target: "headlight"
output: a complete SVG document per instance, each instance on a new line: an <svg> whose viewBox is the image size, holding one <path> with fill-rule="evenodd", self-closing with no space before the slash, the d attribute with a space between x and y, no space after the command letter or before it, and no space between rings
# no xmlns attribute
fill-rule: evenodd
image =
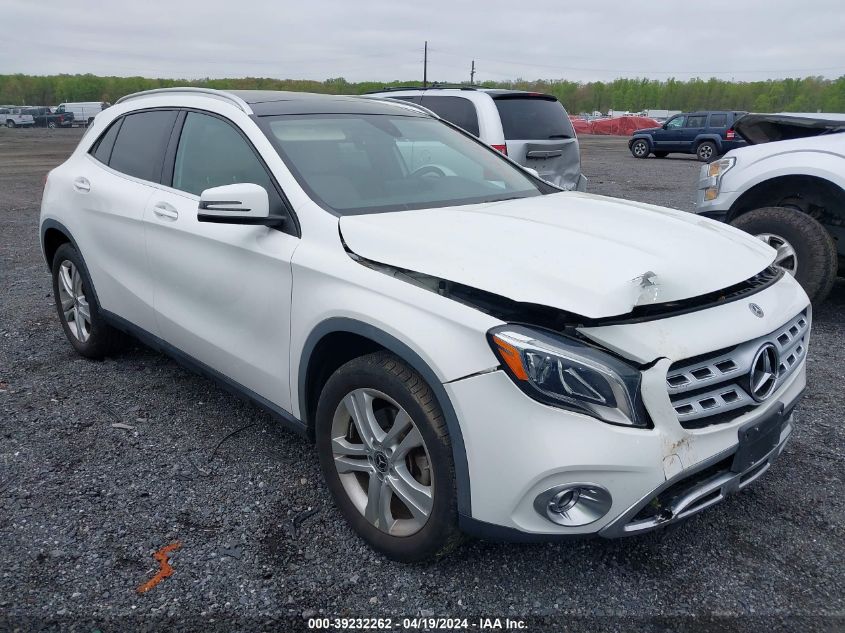
<svg viewBox="0 0 845 633"><path fill-rule="evenodd" d="M726 157L708 164L708 177L720 178L729 170L733 167L736 161L735 157Z"/></svg>
<svg viewBox="0 0 845 633"><path fill-rule="evenodd" d="M651 425L640 396L641 371L609 354L571 338L538 331L521 326L507 325L490 330L488 336L491 346L511 379L529 396L543 403L595 417L609 423L644 428Z"/></svg>

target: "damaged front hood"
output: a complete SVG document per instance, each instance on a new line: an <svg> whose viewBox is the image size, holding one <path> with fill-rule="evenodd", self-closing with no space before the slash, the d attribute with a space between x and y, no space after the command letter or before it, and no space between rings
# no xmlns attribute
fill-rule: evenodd
<svg viewBox="0 0 845 633"><path fill-rule="evenodd" d="M734 125L735 131L750 144L756 144L816 136L820 135L845 131L845 114L827 113L808 114L800 113L783 113L779 114L748 114L741 117Z"/></svg>
<svg viewBox="0 0 845 633"><path fill-rule="evenodd" d="M570 192L476 205L341 217L340 230L347 247L355 254L369 260L455 282L521 302L557 308L589 318L601 318L626 314L638 305L680 300L725 288L753 276L771 264L775 251L760 241L726 225L688 213L589 194Z"/></svg>

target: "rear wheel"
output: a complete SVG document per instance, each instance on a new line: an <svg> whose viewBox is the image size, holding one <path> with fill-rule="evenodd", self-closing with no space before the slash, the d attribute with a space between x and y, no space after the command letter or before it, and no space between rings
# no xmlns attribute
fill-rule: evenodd
<svg viewBox="0 0 845 633"><path fill-rule="evenodd" d="M650 152L649 146L647 142L641 139L638 139L631 144L630 151L634 157L642 159L647 158Z"/></svg>
<svg viewBox="0 0 845 633"><path fill-rule="evenodd" d="M91 281L80 255L71 244L62 244L55 254L52 268L54 296L58 314L67 338L78 353L83 356L98 359L119 349L125 341L124 335L107 324L102 318Z"/></svg>
<svg viewBox="0 0 845 633"><path fill-rule="evenodd" d="M702 162L708 162L717 156L717 149L715 143L708 141L704 141L698 145L696 152L698 160Z"/></svg>
<svg viewBox="0 0 845 633"><path fill-rule="evenodd" d="M57 126L55 121L48 121L47 123L47 127L50 129L55 129Z"/></svg>
<svg viewBox="0 0 845 633"><path fill-rule="evenodd" d="M450 442L443 415L433 394L421 376L391 353L379 352L355 359L342 366L328 380L320 396L316 417L316 444L323 474L338 507L354 530L373 548L396 560L415 561L433 558L449 552L459 543L454 467Z"/></svg>
<svg viewBox="0 0 845 633"><path fill-rule="evenodd" d="M804 289L813 302L820 302L828 295L836 277L838 264L836 246L832 238L825 228L815 219L799 210L785 207L765 207L750 211L733 220L731 224L757 237L777 250L775 263L794 276Z"/></svg>

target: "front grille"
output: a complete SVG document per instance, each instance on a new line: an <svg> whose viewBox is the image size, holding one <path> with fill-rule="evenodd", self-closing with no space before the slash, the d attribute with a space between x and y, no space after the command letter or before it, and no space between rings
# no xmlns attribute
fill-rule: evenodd
<svg viewBox="0 0 845 633"><path fill-rule="evenodd" d="M780 361L775 389L779 388L790 376L806 355L810 325L809 311L805 310L781 327L769 334L728 349L674 363L667 374L667 387L672 405L682 426L686 428L696 428L729 421L760 404L750 394L750 369L756 354L765 343L772 343L778 351Z"/></svg>

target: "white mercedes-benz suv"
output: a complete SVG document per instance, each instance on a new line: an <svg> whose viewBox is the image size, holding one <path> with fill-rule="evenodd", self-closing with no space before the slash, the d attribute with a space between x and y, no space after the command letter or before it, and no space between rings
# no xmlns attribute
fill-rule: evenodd
<svg viewBox="0 0 845 633"><path fill-rule="evenodd" d="M556 188L459 129L408 103L278 92L227 92L184 88L132 94L98 115L69 160L49 173L43 197L40 235L64 332L79 354L96 359L115 350L128 333L258 403L294 431L314 439L327 485L346 521L373 547L398 560L417 560L445 553L458 542L461 531L490 538L528 540L597 534L608 537L631 535L682 520L748 485L770 467L792 432L792 412L803 389L811 318L809 299L794 278L773 266L775 250L739 230L696 215Z"/></svg>

